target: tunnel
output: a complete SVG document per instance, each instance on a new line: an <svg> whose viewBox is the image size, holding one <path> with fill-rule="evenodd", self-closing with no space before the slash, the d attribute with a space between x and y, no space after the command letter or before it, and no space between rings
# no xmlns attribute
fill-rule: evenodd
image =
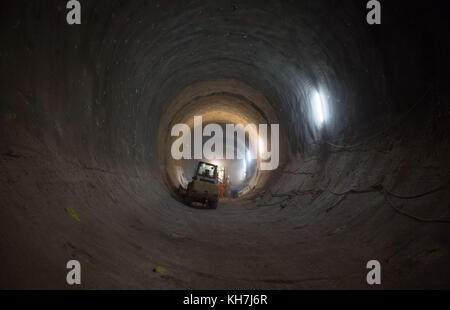
<svg viewBox="0 0 450 310"><path fill-rule="evenodd" d="M382 1L381 25L368 25L366 1L273 1L221 0L157 1L145 0L81 1L81 24L68 25L66 1L10 1L1 1L0 90L0 195L0 289L71 289L66 282L66 262L76 259L82 265L82 289L373 289L366 281L367 263L376 259L382 267L382 289L450 289L449 138L448 17L436 3ZM236 197L220 199L217 209L193 208L183 202L177 189L193 177L195 160L174 160L170 155L173 125L183 122L193 129L194 116L201 116L204 124L279 124L279 161L275 170L250 170Z"/></svg>

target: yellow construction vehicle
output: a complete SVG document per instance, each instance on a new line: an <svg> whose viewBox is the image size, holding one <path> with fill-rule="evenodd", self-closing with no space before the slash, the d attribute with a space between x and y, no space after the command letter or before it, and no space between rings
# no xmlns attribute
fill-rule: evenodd
<svg viewBox="0 0 450 310"><path fill-rule="evenodd" d="M213 209L217 208L220 192L220 187L218 181L218 167L219 166L204 162L199 162L197 170L195 175L189 183L186 192L184 196L184 200L186 204L190 205L194 202L198 202L208 206L209 208Z"/></svg>

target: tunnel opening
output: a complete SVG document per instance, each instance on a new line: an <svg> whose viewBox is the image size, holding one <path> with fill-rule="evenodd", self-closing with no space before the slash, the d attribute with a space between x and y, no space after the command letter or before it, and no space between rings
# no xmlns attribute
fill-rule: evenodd
<svg viewBox="0 0 450 310"><path fill-rule="evenodd" d="M265 188L265 182L270 179L270 171L260 171L263 151L271 150L271 144L264 141L271 139L271 125L275 123L278 127L280 123L273 106L261 92L238 80L222 79L217 79L189 86L176 97L168 106L160 125L163 129L160 134L160 141L165 141L164 151L160 154L162 158L161 165L168 189L178 200L182 200L179 194L181 188L186 189L192 177L194 177L198 162L203 161L218 164L223 175L220 181L228 183L225 196L230 196L230 191L239 192L237 196L241 197L258 188ZM286 157L284 152L286 145L279 145L287 140L278 133L276 144L277 150L276 169L282 164ZM176 150L183 154L182 158L173 155L174 145ZM186 144L177 143L187 133ZM199 151L195 148L196 138L199 142ZM260 130L260 126L264 126L264 138ZM280 130L283 134L286 129L282 125ZM186 126L182 134L180 126ZM264 163L271 158L263 158ZM185 154L183 148L187 148Z"/></svg>

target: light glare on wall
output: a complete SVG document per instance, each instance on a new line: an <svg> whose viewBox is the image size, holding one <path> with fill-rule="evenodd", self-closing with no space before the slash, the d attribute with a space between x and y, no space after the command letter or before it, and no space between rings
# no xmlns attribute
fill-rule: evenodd
<svg viewBox="0 0 450 310"><path fill-rule="evenodd" d="M314 120L317 126L320 127L326 122L328 118L327 107L326 101L323 95L322 95L317 91L315 91L312 97L312 108Z"/></svg>

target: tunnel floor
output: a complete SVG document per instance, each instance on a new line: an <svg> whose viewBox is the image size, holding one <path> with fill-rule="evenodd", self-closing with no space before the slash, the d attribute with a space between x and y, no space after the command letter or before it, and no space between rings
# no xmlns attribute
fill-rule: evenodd
<svg viewBox="0 0 450 310"><path fill-rule="evenodd" d="M127 170L116 171L102 167L87 167L67 161L38 141L31 142L32 136L21 136L14 132L15 142L11 142L9 151L2 153L1 162L3 190L9 192L3 201L4 205L13 207L1 209L2 227L1 243L3 262L2 286L12 288L33 288L54 289L64 286L65 269L57 267L68 258L78 259L83 262L83 287L89 289L230 289L336 289L341 288L358 289L367 288L365 262L376 257L383 263L385 288L396 289L438 288L448 284L448 278L441 268L446 268L448 255L447 240L447 223L423 223L407 217L392 209L377 189L349 196L344 199L316 190L279 193L255 192L237 199L227 198L221 200L217 210L205 210L190 208L170 198L161 203L163 208L150 208L157 192L152 191L152 178L123 178ZM407 208L409 212L421 212L423 203L433 202L436 197L424 196L418 205ZM437 193L439 201L442 194L448 198L448 192Z"/></svg>

